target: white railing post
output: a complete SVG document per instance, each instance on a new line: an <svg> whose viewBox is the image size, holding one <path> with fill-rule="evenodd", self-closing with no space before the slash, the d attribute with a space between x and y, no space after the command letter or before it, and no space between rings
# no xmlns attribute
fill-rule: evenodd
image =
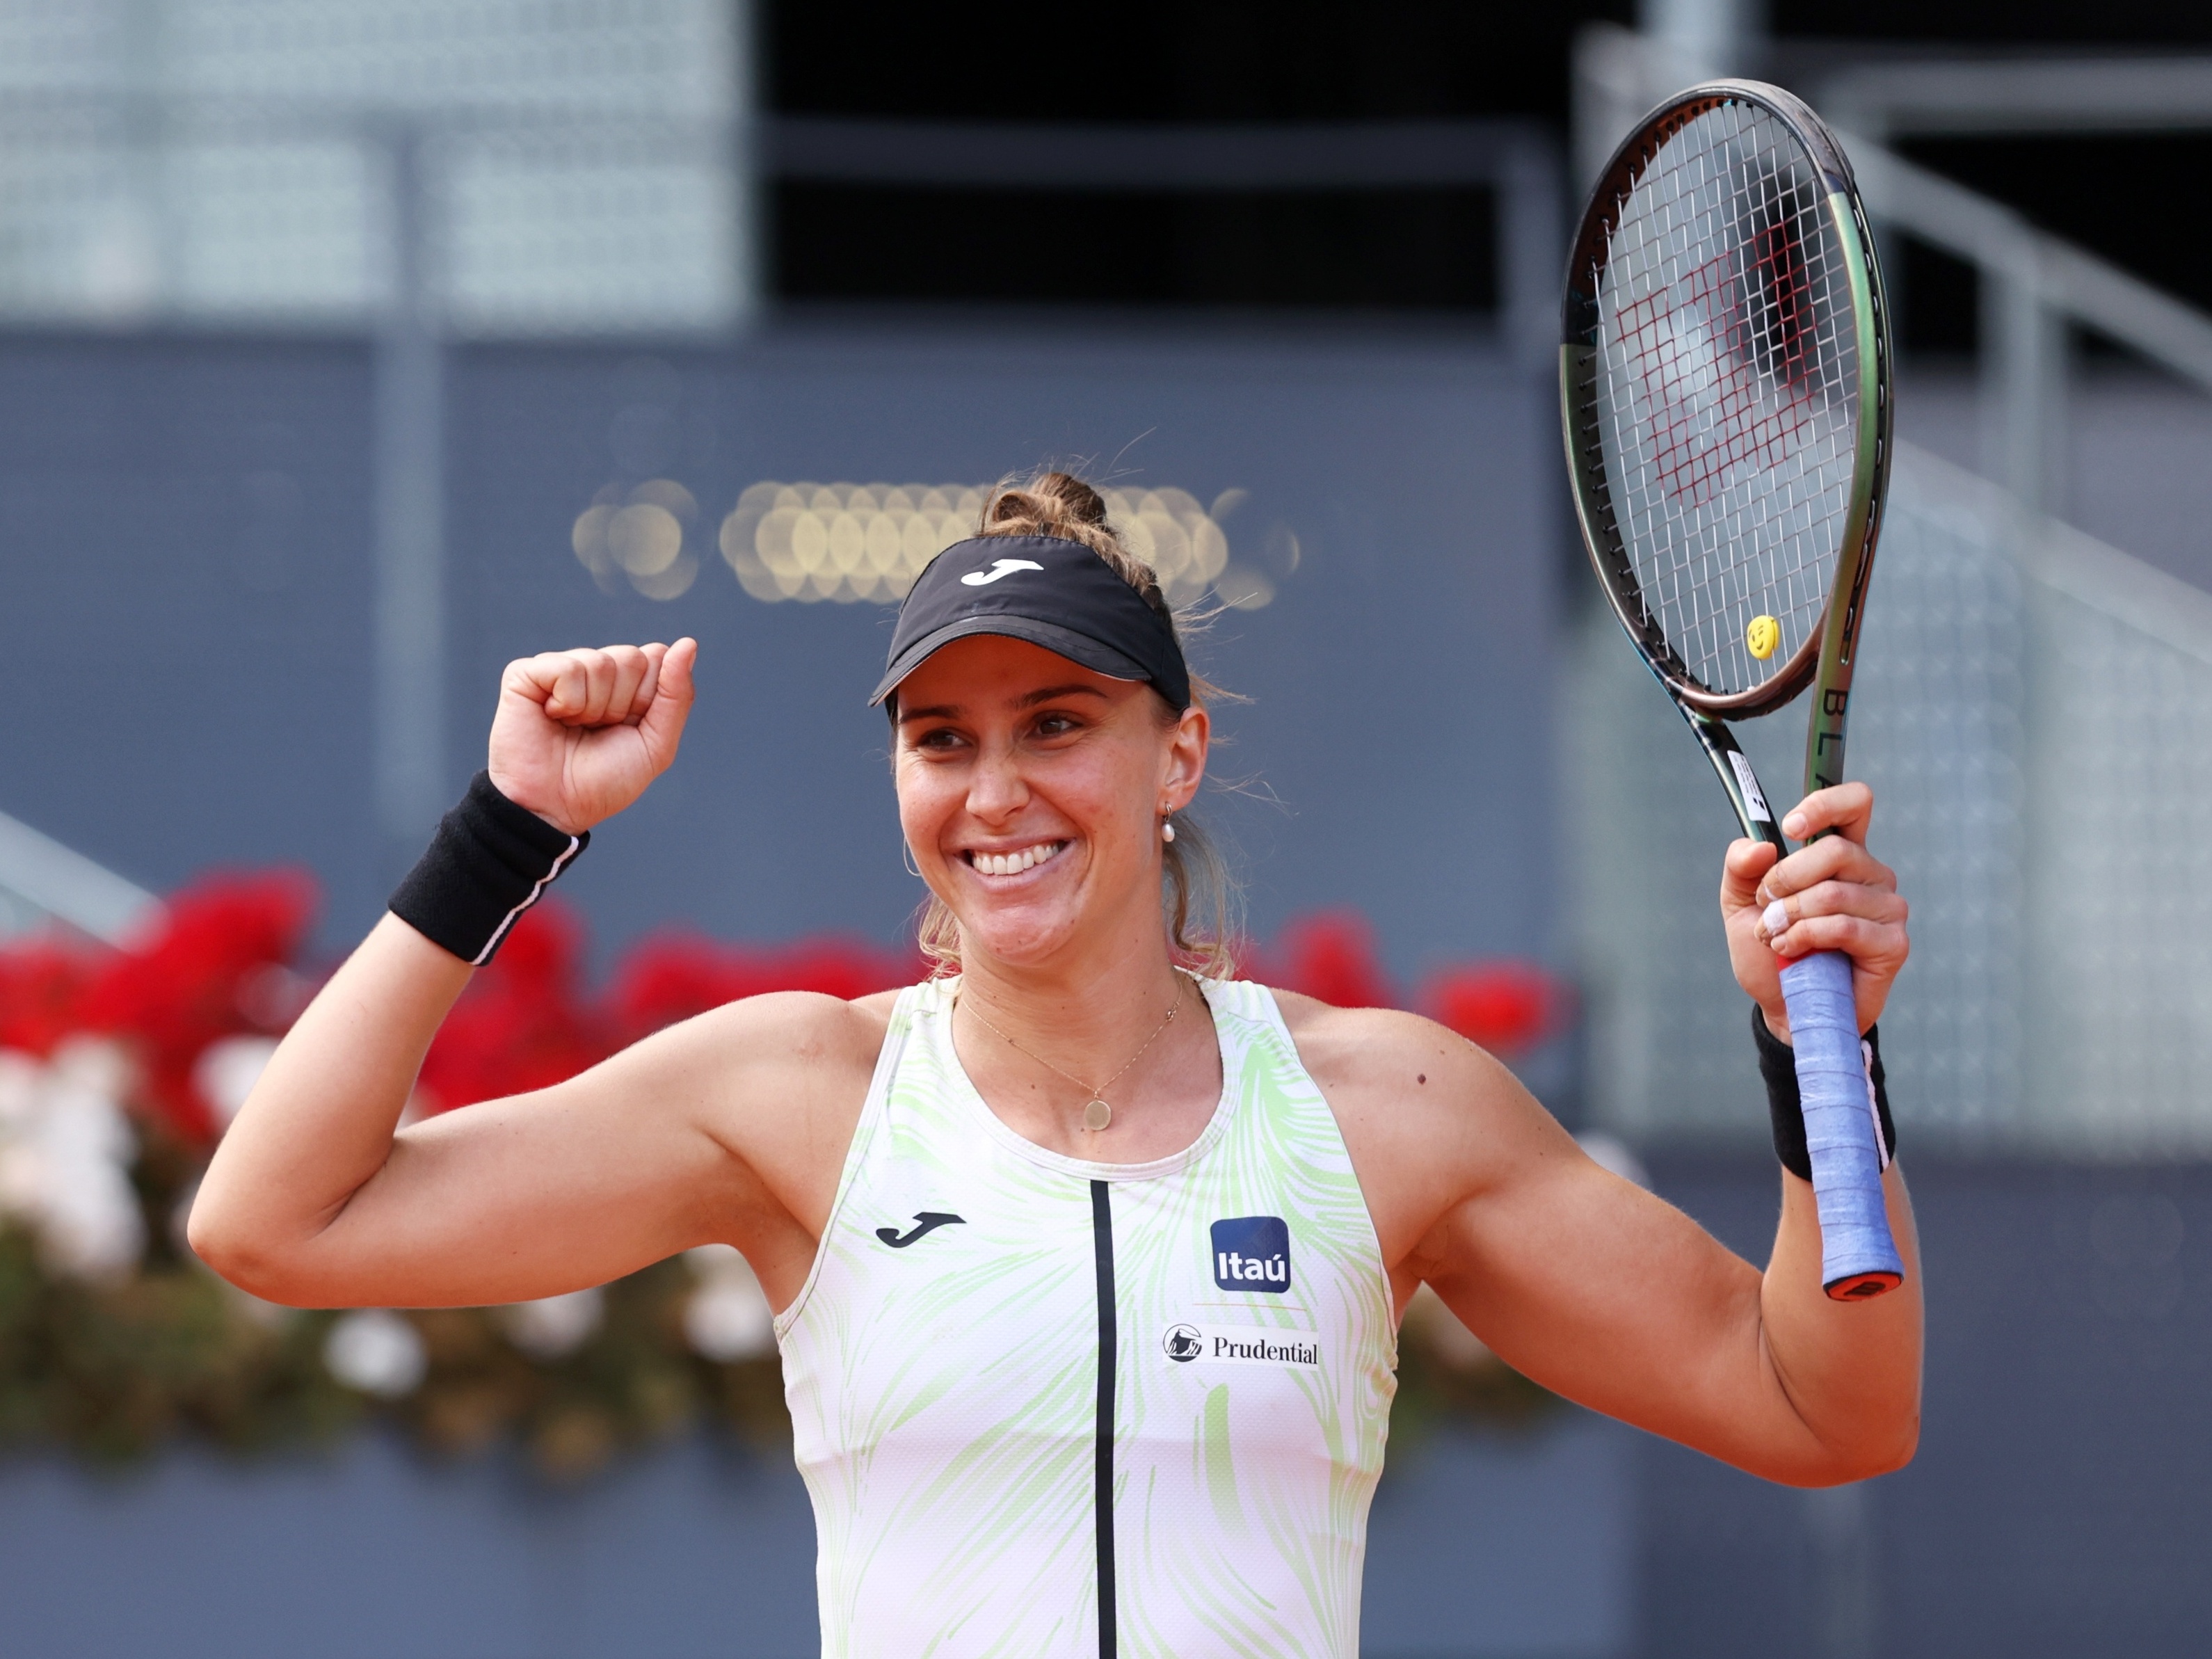
<svg viewBox="0 0 2212 1659"><path fill-rule="evenodd" d="M1650 45L1632 31L1611 24L1590 24L1577 32L1573 46L1573 91L1571 121L1572 180L1577 195L1588 191L1616 146L1656 100L1648 89L1656 75L1649 64Z"/></svg>
<svg viewBox="0 0 2212 1659"><path fill-rule="evenodd" d="M1981 380L1988 472L2032 510L2056 515L2065 510L2066 396L2066 318L2046 301L2041 252L2030 234L1997 257L1980 262Z"/></svg>
<svg viewBox="0 0 2212 1659"><path fill-rule="evenodd" d="M1557 363L1561 269L1564 252L1560 171L1553 147L1530 135L1518 133L1509 141L1500 173L1495 214L1498 236L1498 315L1510 352L1543 374L1547 396Z"/></svg>

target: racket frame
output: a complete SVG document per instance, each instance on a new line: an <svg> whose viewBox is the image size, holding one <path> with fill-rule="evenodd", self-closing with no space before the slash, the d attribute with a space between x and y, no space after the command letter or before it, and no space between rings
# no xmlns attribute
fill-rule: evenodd
<svg viewBox="0 0 2212 1659"><path fill-rule="evenodd" d="M1847 156L1811 107L1784 89L1761 82L1719 79L1693 86L1656 106L1621 143L1598 178L1569 256L1563 306L1560 376L1564 434L1575 508L1586 550L1616 618L1701 745L1747 837L1765 841L1784 856L1792 849L1724 717L1753 718L1773 713L1813 686L1804 771L1806 793L1841 782L1857 640L1881 526L1893 447L1893 349L1889 314L1870 228ZM1843 255L1859 349L1855 355L1858 396L1853 481L1829 595L1819 625L1766 682L1735 693L1716 692L1701 683L1669 644L1656 617L1647 610L1616 517L1605 471L1596 405L1601 277L1622 204L1669 137L1698 116L1732 101L1757 106L1787 126L1820 170L1825 206ZM1824 1286L1832 1299L1861 1301L1901 1284L1901 1273L1852 1273Z"/></svg>
<svg viewBox="0 0 2212 1659"><path fill-rule="evenodd" d="M1893 450L1892 344L1888 312L1870 229L1847 156L1811 108L1784 88L1743 80L1717 80L1693 86L1654 108L1617 148L1594 190L1569 258L1565 289L1560 374L1565 444L1575 508L1586 550L1617 619L1697 736L1747 836L1790 850L1771 811L1759 813L1764 794L1724 719L1759 717L1787 705L1810 684L1815 691L1806 748L1805 793L1841 781L1857 638L1880 530ZM1856 321L1858 398L1853 486L1822 619L1784 665L1760 685L1734 693L1714 692L1690 672L1644 603L1607 486L1596 415L1600 281L1621 205L1667 139L1696 117L1731 101L1758 106L1788 127L1820 169L1825 205L1844 257L1846 282Z"/></svg>

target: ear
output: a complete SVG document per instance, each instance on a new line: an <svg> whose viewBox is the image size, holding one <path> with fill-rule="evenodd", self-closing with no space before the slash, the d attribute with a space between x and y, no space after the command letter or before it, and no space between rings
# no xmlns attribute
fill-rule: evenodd
<svg viewBox="0 0 2212 1659"><path fill-rule="evenodd" d="M1194 706L1183 711L1168 738L1161 781L1161 794L1173 812L1186 810L1202 782L1210 746L1210 719L1204 708Z"/></svg>

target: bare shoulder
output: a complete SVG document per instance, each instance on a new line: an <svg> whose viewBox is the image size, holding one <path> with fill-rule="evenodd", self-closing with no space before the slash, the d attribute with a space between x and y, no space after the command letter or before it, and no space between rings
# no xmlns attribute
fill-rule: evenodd
<svg viewBox="0 0 2212 1659"><path fill-rule="evenodd" d="M1519 1089L1508 1071L1485 1051L1447 1028L1417 1014L1390 1009L1335 1007L1295 992L1273 992L1303 1063L1335 1104L1340 1094L1371 1108L1387 1100L1400 1110L1418 1113L1437 1104L1462 1109L1495 1091Z"/></svg>
<svg viewBox="0 0 2212 1659"><path fill-rule="evenodd" d="M882 1046L898 993L892 991L848 1000L817 992L772 992L734 1001L672 1024L641 1041L631 1052L665 1063L706 1062L717 1070L795 1066L819 1068L833 1078L858 1069L864 1085Z"/></svg>
<svg viewBox="0 0 2212 1659"><path fill-rule="evenodd" d="M1388 1259L1395 1267L1449 1206L1496 1183L1516 1163L1565 1133L1503 1064L1474 1043L1433 1021L1401 1010L1337 1008L1292 992L1273 993L1301 1060L1329 1103L1359 1177Z"/></svg>

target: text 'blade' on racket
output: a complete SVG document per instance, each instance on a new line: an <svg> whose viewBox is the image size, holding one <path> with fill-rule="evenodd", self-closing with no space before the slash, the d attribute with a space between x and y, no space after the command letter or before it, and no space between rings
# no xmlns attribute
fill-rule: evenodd
<svg viewBox="0 0 2212 1659"><path fill-rule="evenodd" d="M1698 737L1747 835L1790 850L1750 766L1723 720L1771 714L1813 685L1806 791L1839 782L1856 635L1879 529L1891 447L1890 352L1878 266L1848 161L1834 137L1806 105L1778 87L1723 80L1691 88L1662 103L1621 145L1596 183L1571 254L1563 313L1562 413L1578 520L1603 590L1631 639ZM1843 1300L1879 1295L1903 1281L1881 1192L1885 1153L1863 1063L1847 956L1821 951L1784 965L1782 975L1810 1151L1828 1295Z"/></svg>

